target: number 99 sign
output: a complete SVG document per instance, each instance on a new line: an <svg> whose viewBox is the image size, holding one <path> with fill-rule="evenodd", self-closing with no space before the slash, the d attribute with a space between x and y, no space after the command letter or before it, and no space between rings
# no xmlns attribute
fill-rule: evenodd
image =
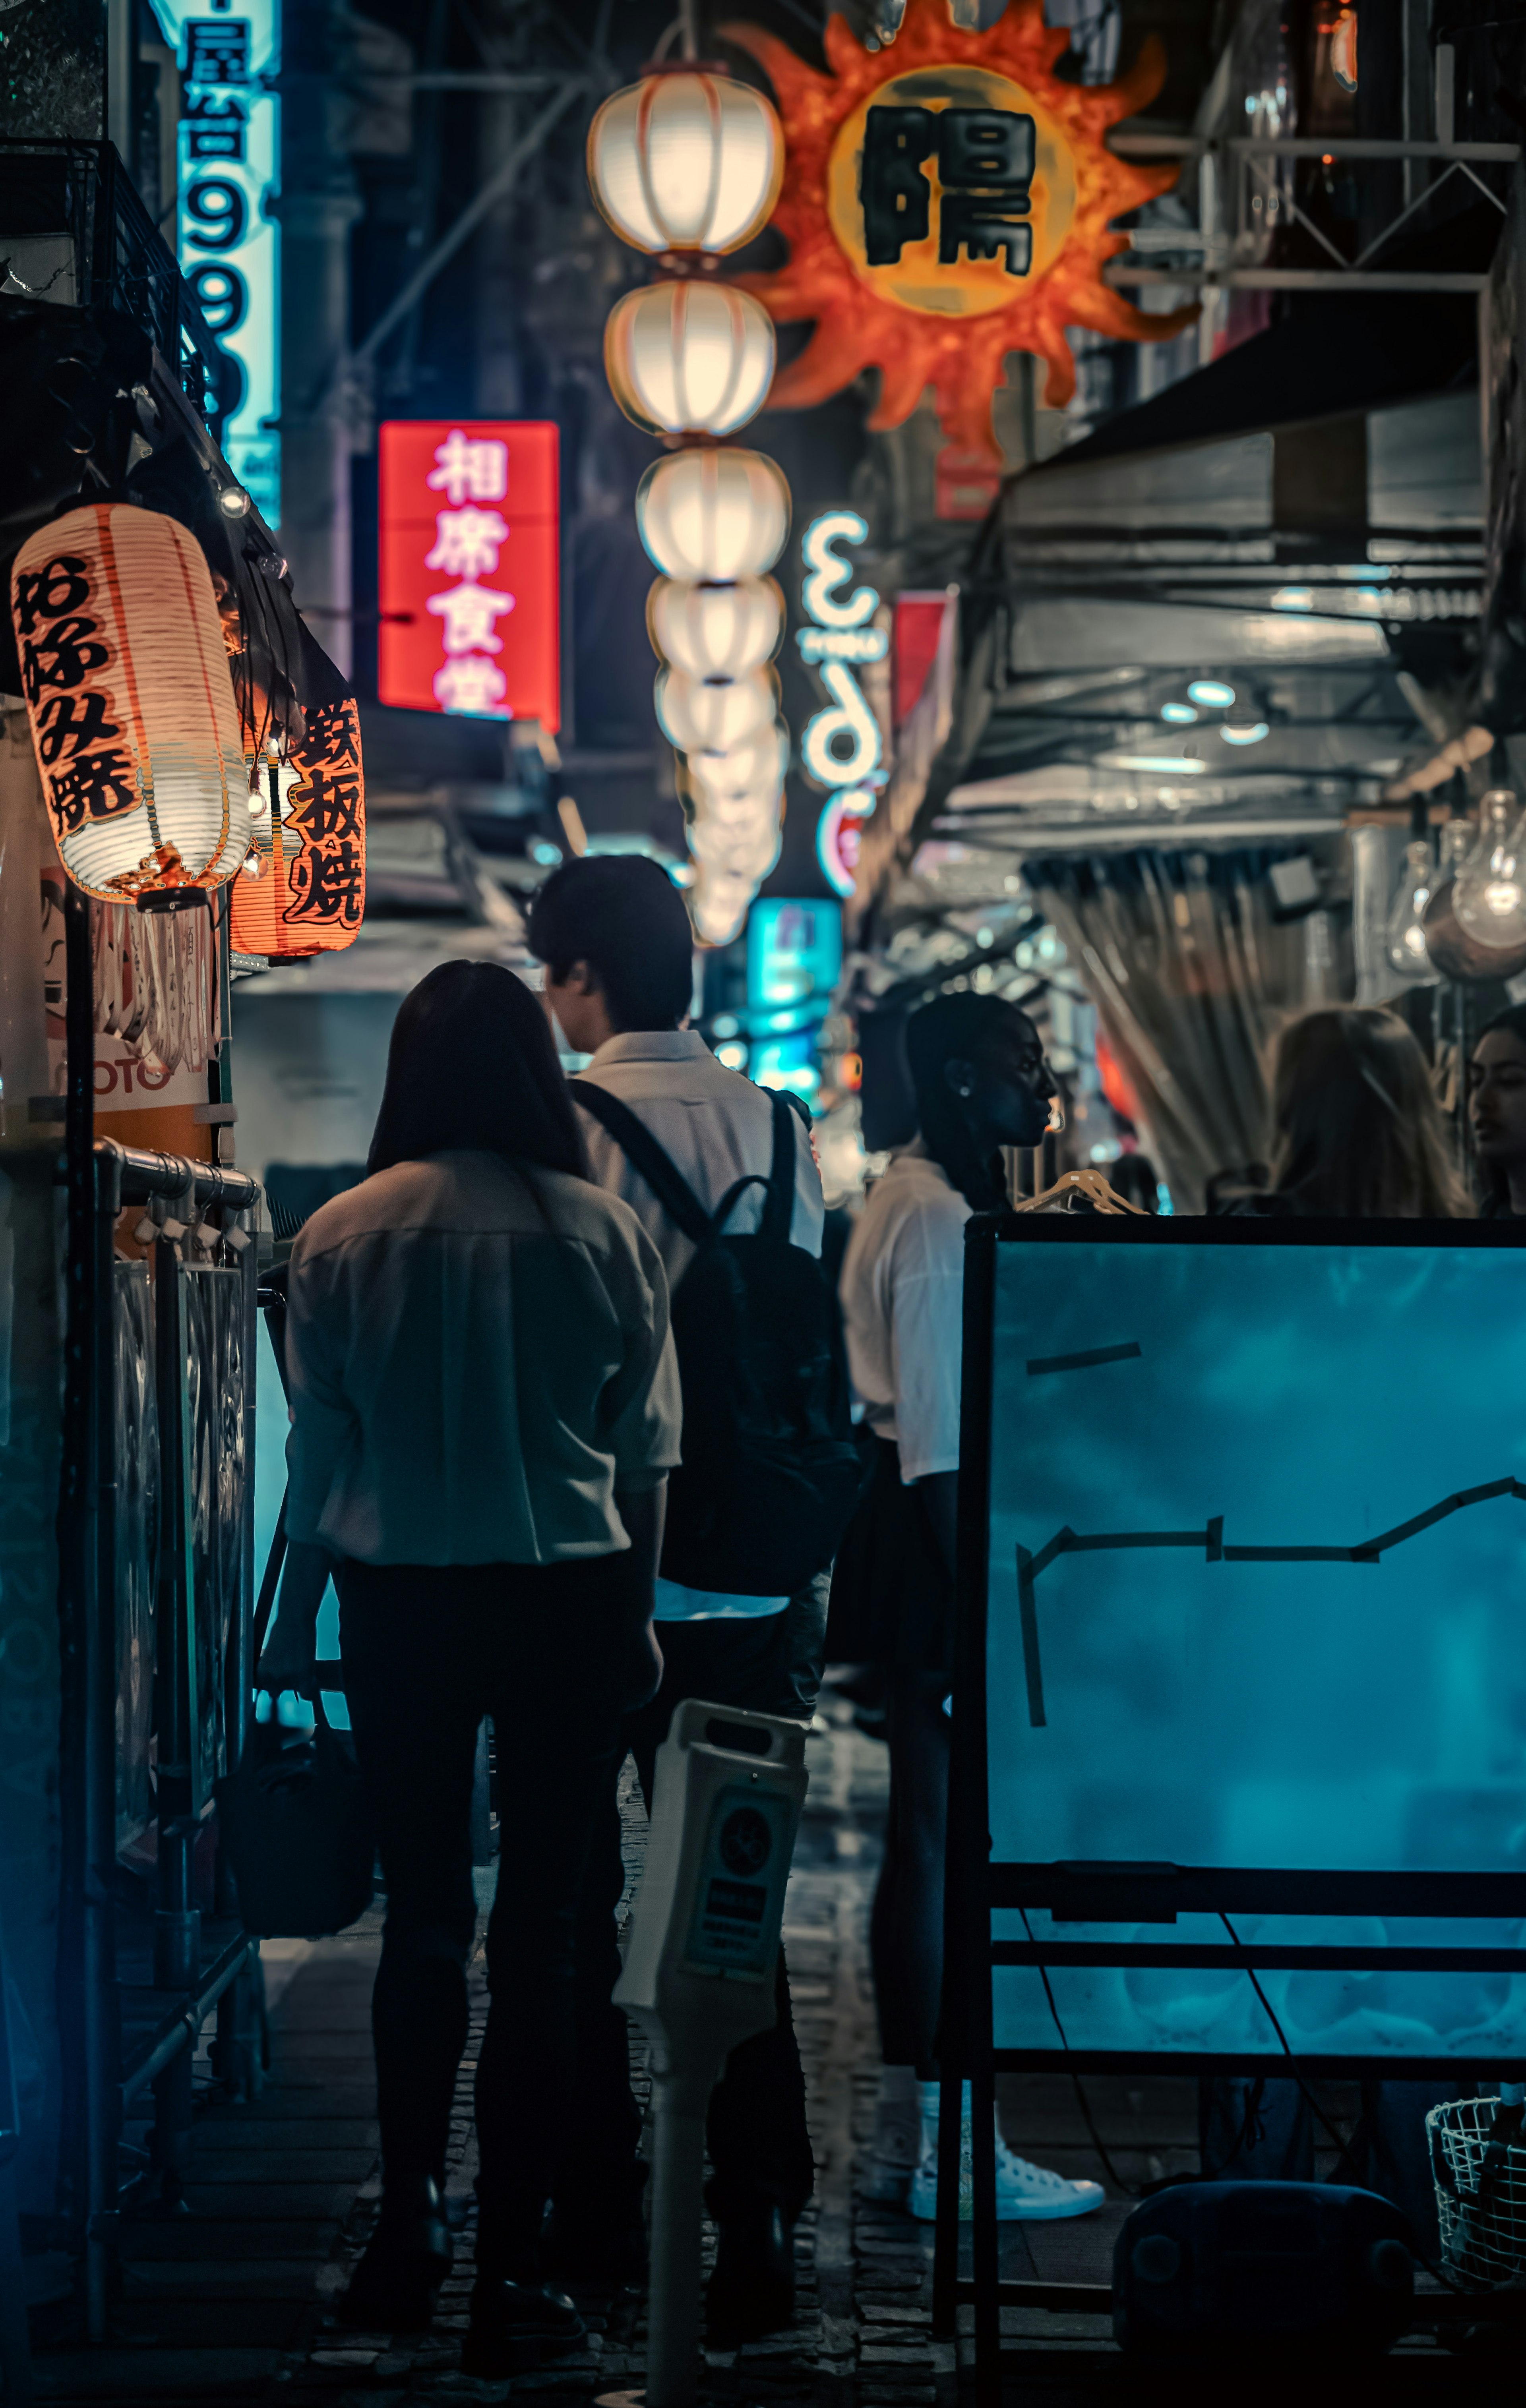
<svg viewBox="0 0 1526 2408"><path fill-rule="evenodd" d="M223 262L206 261L194 267L186 279L210 331L218 336L232 333L243 323L248 308L248 290L238 270Z"/></svg>
<svg viewBox="0 0 1526 2408"><path fill-rule="evenodd" d="M186 214L191 222L185 236L189 244L205 251L219 251L234 249L243 237L247 223L247 200L238 186L226 177L216 177L200 179L190 188L185 200Z"/></svg>

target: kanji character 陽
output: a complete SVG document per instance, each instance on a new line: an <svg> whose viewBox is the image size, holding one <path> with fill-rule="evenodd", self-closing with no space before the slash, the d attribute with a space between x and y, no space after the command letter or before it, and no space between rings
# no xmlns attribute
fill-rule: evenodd
<svg viewBox="0 0 1526 2408"><path fill-rule="evenodd" d="M499 547L507 539L510 530L497 511L468 507L437 513L437 542L425 560L427 567L468 579L496 570Z"/></svg>
<svg viewBox="0 0 1526 2408"><path fill-rule="evenodd" d="M447 711L506 716L497 710L507 691L507 681L492 661L476 654L453 658L433 677L432 687L436 698Z"/></svg>
<svg viewBox="0 0 1526 2408"><path fill-rule="evenodd" d="M139 796L132 764L124 752L115 748L78 753L50 775L49 782L51 802L65 833L73 833L86 818L102 819L134 808Z"/></svg>
<svg viewBox="0 0 1526 2408"><path fill-rule="evenodd" d="M442 641L445 653L452 655L481 650L492 652L501 652L504 646L494 631L497 618L514 609L514 597L468 582L430 597L425 606L429 613L443 619Z"/></svg>
<svg viewBox="0 0 1526 2408"><path fill-rule="evenodd" d="M436 467L426 479L430 489L445 492L453 508L466 500L485 501L503 499L507 494L508 445L491 438L469 439L457 428L435 450Z"/></svg>

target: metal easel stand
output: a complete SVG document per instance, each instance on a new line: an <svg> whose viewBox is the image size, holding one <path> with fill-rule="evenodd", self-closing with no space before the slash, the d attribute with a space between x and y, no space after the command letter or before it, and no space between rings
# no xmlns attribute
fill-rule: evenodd
<svg viewBox="0 0 1526 2408"><path fill-rule="evenodd" d="M195 1607L185 1481L186 1340L179 1312L180 1260L167 1218L155 1243L158 1395L165 1489L159 1568L159 1891L152 2004L159 2010L146 2035L125 2050L117 1972L115 1784L117 1517L115 1224L124 1207L184 1198L199 1222L217 1210L225 1232L259 1204L258 1183L239 1172L94 1139L94 1011L90 902L72 884L65 889L67 1072L64 1175L67 1192L64 1429L60 1500L61 1795L60 2016L67 2117L64 2153L83 2272L85 2329L92 2340L106 2337L118 2216L117 2145L125 2105L151 2081L158 2102L154 2153L172 2200L182 2190L191 2107L191 2059L203 2019L257 1954L258 1942L238 1931L206 1966L192 1901L192 1855L201 1806L193 1818L189 1782L190 1688ZM252 1361L254 1247L238 1251L243 1361ZM234 1602L235 1663L247 1657L250 1606L246 1580Z"/></svg>

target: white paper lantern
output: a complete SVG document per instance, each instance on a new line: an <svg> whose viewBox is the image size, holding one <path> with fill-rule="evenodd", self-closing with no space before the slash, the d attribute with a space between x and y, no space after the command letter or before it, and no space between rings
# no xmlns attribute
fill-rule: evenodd
<svg viewBox="0 0 1526 2408"><path fill-rule="evenodd" d="M751 880L713 871L701 867L690 894L690 910L697 932L706 943L721 947L731 942L740 932L757 885Z"/></svg>
<svg viewBox="0 0 1526 2408"><path fill-rule="evenodd" d="M642 477L636 497L638 527L649 555L661 571L677 580L728 581L764 574L780 556L789 534L790 489L774 462L748 449L702 449L685 450L654 463Z"/></svg>
<svg viewBox="0 0 1526 2408"><path fill-rule="evenodd" d="M609 97L595 116L587 142L587 170L595 198L612 229L626 241L650 254L669 250L727 252L742 245L766 223L777 198L784 169L784 142L778 117L763 95L733 79L683 68L652 75Z"/></svg>
<svg viewBox="0 0 1526 2408"><path fill-rule="evenodd" d="M713 682L698 681L677 669L663 669L655 681L656 715L665 735L678 750L689 755L727 754L773 724L779 703L778 682L770 670L759 669L743 679Z"/></svg>
<svg viewBox="0 0 1526 2408"><path fill-rule="evenodd" d="M723 752L696 752L682 765L681 784L688 791L697 813L732 798L745 804L760 793L776 793L784 782L788 765L789 742L787 730L778 723Z"/></svg>
<svg viewBox="0 0 1526 2408"><path fill-rule="evenodd" d="M25 698L43 788L65 871L85 893L116 903L218 887L238 870L251 845L242 735L209 569L195 538L171 517L124 505L95 503L73 510L34 533L19 550L12 573L12 607Z"/></svg>
<svg viewBox="0 0 1526 2408"><path fill-rule="evenodd" d="M778 856L782 841L777 809L760 817L758 824L745 830L723 828L703 820L689 830L689 850L697 861L712 868L749 879L758 885L770 873Z"/></svg>
<svg viewBox="0 0 1526 2408"><path fill-rule="evenodd" d="M698 582L658 578L652 586L647 606L648 632L655 652L671 666L697 679L741 677L770 662L777 651L783 630L785 600L775 580L750 577L729 583Z"/></svg>
<svg viewBox="0 0 1526 2408"><path fill-rule="evenodd" d="M646 432L675 436L698 433L723 437L740 429L760 409L772 380L776 348L772 321L756 300L730 287L684 281L652 285L626 294L611 313L605 331L605 366L612 390L624 413Z"/></svg>

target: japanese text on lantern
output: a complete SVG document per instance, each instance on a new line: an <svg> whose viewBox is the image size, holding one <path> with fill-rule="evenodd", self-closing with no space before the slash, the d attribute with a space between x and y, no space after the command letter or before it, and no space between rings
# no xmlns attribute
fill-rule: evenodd
<svg viewBox="0 0 1526 2408"><path fill-rule="evenodd" d="M464 715L536 720L552 732L559 725L558 429L549 423L387 422L381 430L381 624L379 638L379 696L388 706Z"/></svg>

